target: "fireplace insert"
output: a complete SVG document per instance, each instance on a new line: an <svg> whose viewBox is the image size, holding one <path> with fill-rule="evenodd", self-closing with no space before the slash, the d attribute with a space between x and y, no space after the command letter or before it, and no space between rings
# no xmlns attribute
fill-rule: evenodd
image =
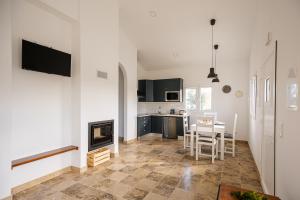
<svg viewBox="0 0 300 200"><path fill-rule="evenodd" d="M88 123L88 135L89 133L88 141L89 145L88 146L88 150L91 151L98 148L112 144L113 144L114 126L114 121L112 120L106 120L108 121L104 121L92 122Z"/></svg>

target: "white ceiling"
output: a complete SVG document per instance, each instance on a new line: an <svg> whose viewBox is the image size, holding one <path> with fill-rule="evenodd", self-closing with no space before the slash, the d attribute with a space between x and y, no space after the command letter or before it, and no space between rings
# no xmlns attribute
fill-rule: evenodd
<svg viewBox="0 0 300 200"><path fill-rule="evenodd" d="M205 66L210 65L211 59L211 28L209 22L210 18L216 18L215 33L215 41L220 44L220 48L218 52L218 63L242 61L249 58L251 44L256 14L256 0L119 0L120 4L120 23L122 28L125 32L136 45L138 49L139 60L144 68L148 70L152 70L164 68L195 66ZM154 13L155 17L151 17Z"/></svg>

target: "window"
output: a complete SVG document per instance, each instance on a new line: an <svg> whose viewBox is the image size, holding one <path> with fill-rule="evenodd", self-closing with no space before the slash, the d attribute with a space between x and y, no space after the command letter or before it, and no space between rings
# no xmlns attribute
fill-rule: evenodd
<svg viewBox="0 0 300 200"><path fill-rule="evenodd" d="M200 110L203 111L208 111L212 109L212 88L210 87L206 87L204 88L200 88Z"/></svg>
<svg viewBox="0 0 300 200"><path fill-rule="evenodd" d="M197 100L197 89L195 88L187 88L185 94L186 109L189 110L196 110Z"/></svg>
<svg viewBox="0 0 300 200"><path fill-rule="evenodd" d="M265 98L265 102L269 102L270 101L271 89L270 82L270 78L267 78L265 81L265 92L264 90L265 95L264 93Z"/></svg>
<svg viewBox="0 0 300 200"><path fill-rule="evenodd" d="M203 87L199 88L186 88L185 91L185 106L186 110L193 111L211 111L212 109L212 88L210 87Z"/></svg>
<svg viewBox="0 0 300 200"><path fill-rule="evenodd" d="M256 112L257 96L257 75L256 75L254 76L253 76L250 82L250 88L251 86L250 90L251 92L250 99L250 114L252 118L252 119L256 119Z"/></svg>
<svg viewBox="0 0 300 200"><path fill-rule="evenodd" d="M287 101L288 103L288 107L290 110L294 110L294 111L298 110L298 84L296 83L290 83L292 84L288 84L288 97Z"/></svg>

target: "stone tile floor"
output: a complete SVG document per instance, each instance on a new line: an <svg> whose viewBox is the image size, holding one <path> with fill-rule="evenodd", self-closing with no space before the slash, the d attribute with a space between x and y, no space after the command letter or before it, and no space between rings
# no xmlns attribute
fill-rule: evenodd
<svg viewBox="0 0 300 200"><path fill-rule="evenodd" d="M86 173L80 175L77 173L71 172L67 173L24 191L14 195L13 199L78 200L78 199L95 200L101 199L132 200L149 200L180 199L215 200L217 196L218 186L220 183L224 183L256 191L262 191L257 170L247 143L237 142L237 152L234 158L229 155L225 155L225 160L221 161L217 160L213 165L208 158L202 158L198 161L189 156L189 151L183 149L183 142L175 140L165 140L152 136L146 136L140 141L136 143L128 145L120 145L120 156L112 159L102 165L88 169Z"/></svg>

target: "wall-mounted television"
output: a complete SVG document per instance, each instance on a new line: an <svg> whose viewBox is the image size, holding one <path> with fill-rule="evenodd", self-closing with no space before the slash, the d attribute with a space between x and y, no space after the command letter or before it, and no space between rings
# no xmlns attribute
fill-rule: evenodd
<svg viewBox="0 0 300 200"><path fill-rule="evenodd" d="M71 54L70 54L60 51L44 46L29 41L23 40L22 41L22 69L30 70L47 73L52 74L54 74L71 77Z"/></svg>

